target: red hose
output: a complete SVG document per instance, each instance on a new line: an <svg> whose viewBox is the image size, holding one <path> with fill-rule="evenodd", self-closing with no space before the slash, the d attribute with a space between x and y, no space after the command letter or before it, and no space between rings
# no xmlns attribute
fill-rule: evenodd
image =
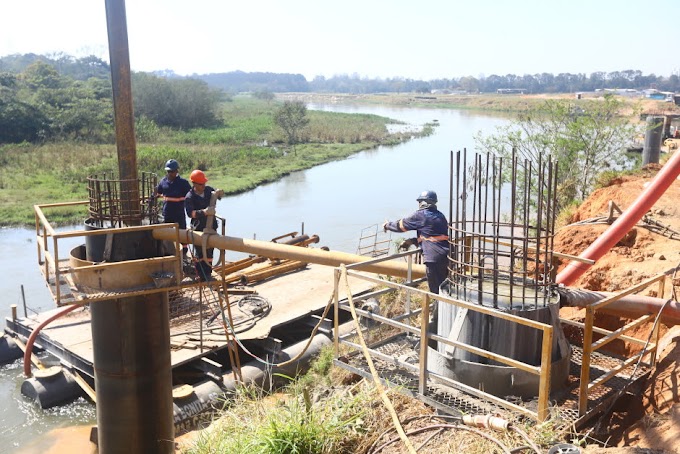
<svg viewBox="0 0 680 454"><path fill-rule="evenodd" d="M662 168L655 177L626 211L582 253L579 257L597 261L622 239L636 224L665 192L680 174L680 153L676 152ZM591 265L576 261L572 261L556 276L556 283L568 286L577 280Z"/></svg>
<svg viewBox="0 0 680 454"><path fill-rule="evenodd" d="M73 304L58 312L42 322L32 331L27 341L24 356L24 374L28 379L32 376L30 359L31 357L33 345L40 331L47 325L58 318L71 312L81 306L80 304Z"/></svg>

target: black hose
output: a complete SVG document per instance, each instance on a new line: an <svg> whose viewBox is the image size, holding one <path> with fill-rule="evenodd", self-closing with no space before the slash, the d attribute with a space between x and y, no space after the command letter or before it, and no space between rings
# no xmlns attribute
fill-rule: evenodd
<svg viewBox="0 0 680 454"><path fill-rule="evenodd" d="M534 450L537 454L541 454L541 450L530 438L527 433L520 429L514 425L511 424L509 427L510 430L512 430L522 437L528 444L530 448ZM524 450L527 447L523 447Z"/></svg>

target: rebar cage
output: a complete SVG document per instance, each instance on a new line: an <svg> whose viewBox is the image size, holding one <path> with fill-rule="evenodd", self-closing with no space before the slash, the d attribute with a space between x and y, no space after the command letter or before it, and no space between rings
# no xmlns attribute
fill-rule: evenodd
<svg viewBox="0 0 680 454"><path fill-rule="evenodd" d="M553 260L553 245L556 214L557 163L539 156L538 161L520 160L514 149L508 166L500 156L474 154L468 163L467 151L451 153L450 210L451 228L449 262L449 293L459 299L494 307L537 308L551 302L554 297L555 266Z"/></svg>
<svg viewBox="0 0 680 454"><path fill-rule="evenodd" d="M142 171L141 178L134 180L120 180L114 172L105 173L92 175L87 178L87 184L89 203L89 220L94 227L105 228L119 227L143 224L146 219L149 224L159 223L159 214L154 195L158 179L156 174Z"/></svg>

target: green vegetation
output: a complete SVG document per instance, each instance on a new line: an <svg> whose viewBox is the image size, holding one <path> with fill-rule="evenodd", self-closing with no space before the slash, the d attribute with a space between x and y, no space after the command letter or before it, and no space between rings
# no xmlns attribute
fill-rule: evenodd
<svg viewBox="0 0 680 454"><path fill-rule="evenodd" d="M144 73L134 73L132 79L134 108L136 117L150 119L158 125L181 129L216 126L220 124L218 116L218 104L222 96L221 92L208 86L205 82L194 79L167 79Z"/></svg>
<svg viewBox="0 0 680 454"><path fill-rule="evenodd" d="M158 126L153 122L144 119L136 121L138 130L137 163L140 171L162 173L163 163L170 158L178 159L184 176L195 168L206 171L211 185L223 189L229 194L243 192L264 183L274 181L294 171L305 169L330 161L343 159L357 152L377 146L395 144L410 138L411 134L389 134L386 125L396 121L373 115L361 115L311 111L307 114L309 124L297 141L297 154L289 153L284 132L274 123L274 112L280 103L243 96L220 104L220 117L224 119L222 126L181 130ZM117 170L117 153L114 145L89 143L82 141L55 141L57 142L8 144L0 145L0 225L31 225L34 221L32 204L80 200L87 200L85 181L88 175L100 172ZM61 209L55 221L62 223L82 221L82 209ZM425 128L422 134L431 133L431 128Z"/></svg>
<svg viewBox="0 0 680 454"><path fill-rule="evenodd" d="M630 89L641 90L656 86L660 91L680 92L680 77L676 74L666 75L644 74L639 70L626 69L622 71L583 73L560 73L556 75L549 73L492 75L477 77L469 76L421 80L398 77L372 79L355 74L341 74L330 77L317 76L309 82L302 74L238 71L195 75L191 78L206 82L209 86L228 93L250 92L255 93L288 93L293 92L316 93L344 93L356 95L375 93L401 94L405 93L438 94L461 93L492 93L509 89L518 92L536 94L548 93L552 94L586 92L610 89L615 90ZM78 58L61 53L54 53L46 55L27 54L21 55L17 54L0 57L0 71L19 73L35 62L43 62L56 68L60 74L80 80L96 77L106 79L110 78L110 69L107 63L94 56ZM156 75L170 79L183 78L170 70L155 71Z"/></svg>
<svg viewBox="0 0 680 454"><path fill-rule="evenodd" d="M114 133L112 91L110 79L92 77L85 80L79 80L60 74L55 67L39 60L26 67L22 73L0 72L0 143L77 140L92 143L113 143ZM133 93L136 118L140 123L143 138L152 137L157 127L190 128L220 126L218 106L223 97L221 93L209 87L205 82L194 79L165 79L143 73L134 73L132 77Z"/></svg>
<svg viewBox="0 0 680 454"><path fill-rule="evenodd" d="M372 403L379 400L376 392L368 386L340 393L333 391L333 379L329 372L332 366L333 350L327 347L314 363L309 373L294 381L279 394L268 396L259 388L240 388L211 427L200 434L184 452L188 454L221 453L248 454L324 453L361 452L357 447L365 436L368 428L368 422L374 420L376 411Z"/></svg>
<svg viewBox="0 0 680 454"><path fill-rule="evenodd" d="M622 116L624 101L607 94L603 99L577 105L568 100L544 100L540 107L528 109L520 113L517 118L507 126L499 127L495 133L487 136L478 133L475 140L480 149L505 158L510 162L514 150L520 159L531 163L532 175L536 174L535 165L541 157L545 160L549 157L558 163L557 180L558 203L563 207L574 201L581 201L592 191L598 175L606 171L619 171L624 169L626 157L624 151L633 138L640 133L639 128L632 120L636 116ZM519 180L523 179L526 175L520 175Z"/></svg>
<svg viewBox="0 0 680 454"><path fill-rule="evenodd" d="M293 147L294 154L296 154L295 144L297 144L302 131L309 123L307 116L307 109L305 103L301 101L284 101L283 105L275 112L274 117L276 123L285 133L287 137L287 143Z"/></svg>

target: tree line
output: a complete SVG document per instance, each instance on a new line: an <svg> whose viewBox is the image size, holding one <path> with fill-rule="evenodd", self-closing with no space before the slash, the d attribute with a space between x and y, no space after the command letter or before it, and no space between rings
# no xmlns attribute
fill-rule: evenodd
<svg viewBox="0 0 680 454"><path fill-rule="evenodd" d="M440 79L431 81L418 81L407 79L365 79L358 76L337 76L327 79L321 76L308 83L301 75L265 73L250 74L241 72L209 75L208 81L198 77L177 77L170 70L160 74L132 73L132 82L138 140L153 139L163 127L178 129L207 128L223 124L219 109L219 102L230 99L228 92L246 89L257 96L270 100L276 91L298 91L356 93L395 92L429 92L433 90L461 90L466 92L495 91L500 88L517 88L532 92L556 92L587 91L602 88L645 88L653 86L663 91L680 91L678 76L658 77L631 70L611 73L594 73L589 76L571 74L524 76L492 76L481 78ZM61 54L46 56L27 54L0 57L0 143L11 143L65 140L74 140L98 143L113 143L115 134L109 64L94 56L75 58Z"/></svg>
<svg viewBox="0 0 680 454"><path fill-rule="evenodd" d="M236 72L193 76L228 92L257 91L285 92L346 93L357 94L380 93L430 93L434 91L476 93L495 93L499 89L516 89L535 94L546 93L565 93L594 91L600 89L639 89L656 88L662 91L680 91L680 77L674 74L668 77L657 76L653 74L644 75L639 70L627 70L610 72L596 72L589 75L581 74L561 73L557 75L546 73L519 76L511 74L474 77L443 78L426 81L399 77L391 78L363 78L357 74L349 75L338 75L331 77L317 76L308 83L301 74L250 73ZM170 76L178 77L171 72Z"/></svg>
<svg viewBox="0 0 680 454"><path fill-rule="evenodd" d="M366 93L397 93L408 92L429 93L435 90L474 93L493 93L500 89L519 89L531 93L565 93L603 89L638 89L656 88L662 91L680 92L680 78L677 73L669 76L646 75L638 70L628 70L608 72L578 73L507 75L472 76L419 80L400 77L386 78L369 78L354 74L343 74L330 77L317 76L308 82L302 74L238 71L207 74L194 74L188 77L179 76L169 69L152 73L166 79L195 79L204 81L210 86L228 93L249 92L324 92L361 94ZM77 58L61 53L47 55L25 54L0 57L0 72L20 73L38 60L54 67L60 74L78 80L86 80L91 77L110 78L109 64L94 56Z"/></svg>
<svg viewBox="0 0 680 454"><path fill-rule="evenodd" d="M92 59L69 60L64 65L91 65L95 68L106 67L108 72L100 74L97 68L95 77L85 71L68 70L61 72L53 65L41 59L35 60L19 72L0 71L0 143L11 143L68 140L85 141L95 143L112 143L115 137L111 80L107 63ZM199 80L193 79L168 79L145 73L132 73L133 96L138 138L144 140L146 136L155 135L161 127L184 129L215 126L222 121L218 110L219 102L224 99L222 92Z"/></svg>

